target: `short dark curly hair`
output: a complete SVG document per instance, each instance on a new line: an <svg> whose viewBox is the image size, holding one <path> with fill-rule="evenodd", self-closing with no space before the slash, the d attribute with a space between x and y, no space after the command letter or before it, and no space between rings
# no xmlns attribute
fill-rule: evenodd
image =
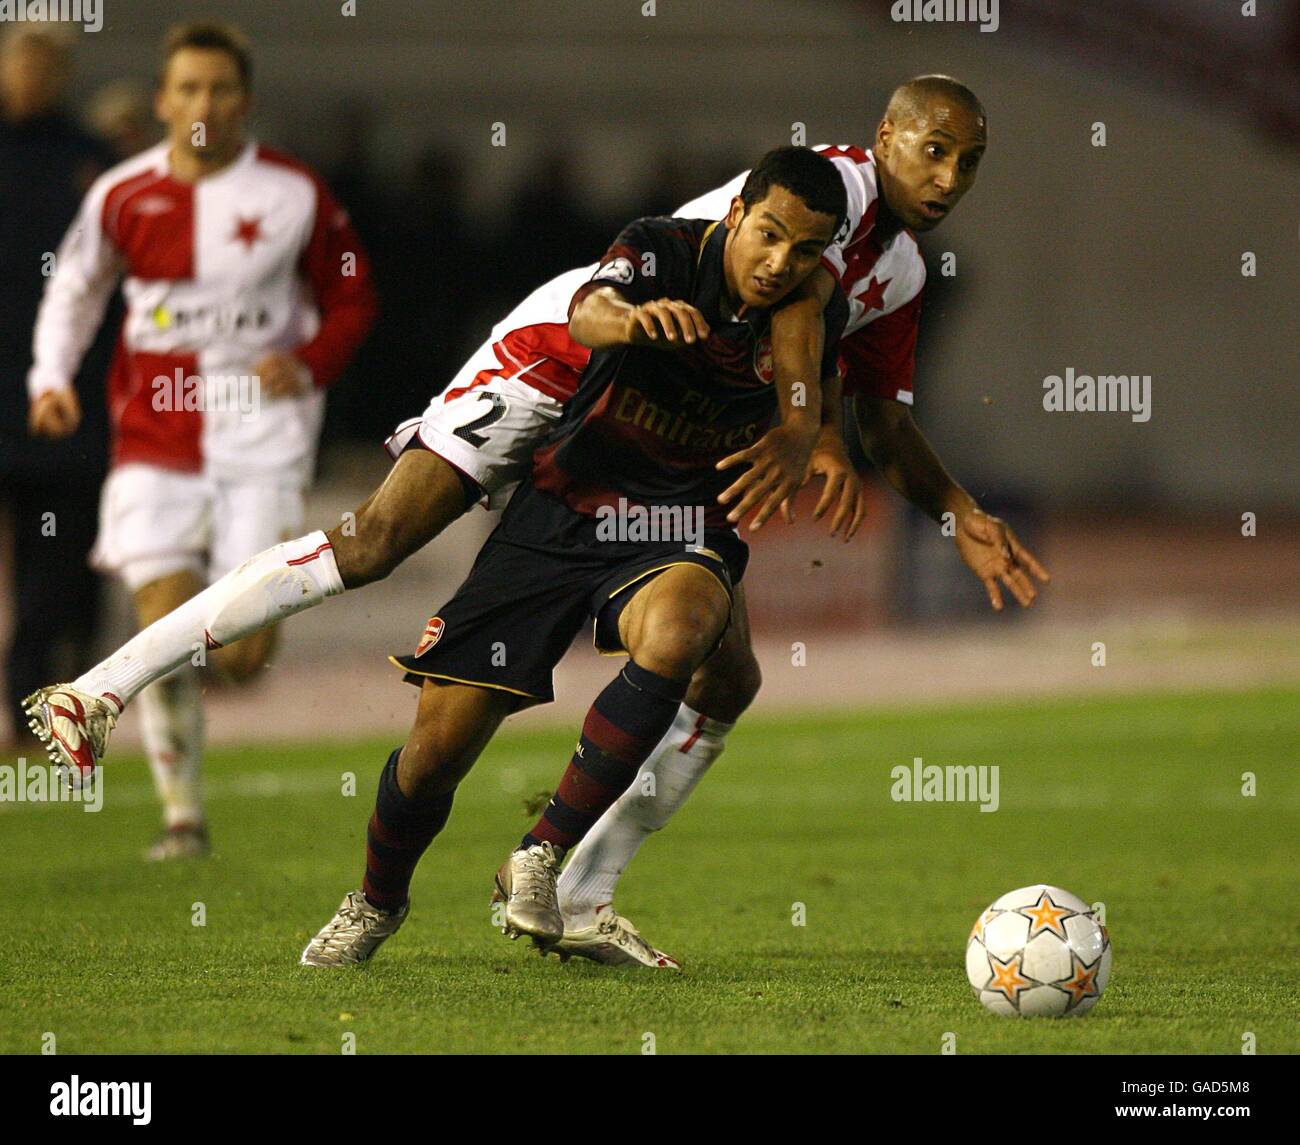
<svg viewBox="0 0 1300 1145"><path fill-rule="evenodd" d="M772 186L783 187L801 199L810 210L833 216L836 220L835 231L839 229L847 215L847 196L844 183L834 164L826 157L808 147L782 146L766 153L749 173L739 193L747 211L765 198Z"/></svg>

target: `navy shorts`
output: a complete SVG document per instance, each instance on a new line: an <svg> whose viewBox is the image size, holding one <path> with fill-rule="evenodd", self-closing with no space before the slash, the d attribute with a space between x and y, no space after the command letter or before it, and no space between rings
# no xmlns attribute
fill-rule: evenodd
<svg viewBox="0 0 1300 1145"><path fill-rule="evenodd" d="M636 556L607 551L599 546L558 553L516 544L501 537L499 529L484 545L466 581L429 622L414 654L389 658L406 672L405 680L420 686L428 678L501 690L521 697L520 706L554 700L552 671L588 620L594 620L594 645L601 654L625 654L618 632L619 615L641 585L668 568L683 564L699 565L715 576L730 598L743 569L708 545L711 539L728 549L727 541L705 535L705 543L689 550L679 545L643 545Z"/></svg>

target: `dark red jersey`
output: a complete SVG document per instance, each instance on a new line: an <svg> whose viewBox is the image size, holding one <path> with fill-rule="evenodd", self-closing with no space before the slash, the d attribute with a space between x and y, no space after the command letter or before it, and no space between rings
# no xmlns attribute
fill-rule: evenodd
<svg viewBox="0 0 1300 1145"><path fill-rule="evenodd" d="M591 280L575 293L570 312L591 291L612 286L635 305L664 297L689 302L702 312L711 330L706 341L674 351L627 345L594 351L562 418L535 454L532 483L584 516L594 516L602 506L616 507L622 498L628 505L702 507L708 527L729 528L716 496L735 480L738 471L716 471L716 462L755 443L771 424L777 411L769 331L770 309L751 309L738 318L728 304L722 264L727 231L724 223L676 218L643 218L627 226L603 258ZM847 304L838 291L827 308L823 374L834 373L839 337L847 317Z"/></svg>

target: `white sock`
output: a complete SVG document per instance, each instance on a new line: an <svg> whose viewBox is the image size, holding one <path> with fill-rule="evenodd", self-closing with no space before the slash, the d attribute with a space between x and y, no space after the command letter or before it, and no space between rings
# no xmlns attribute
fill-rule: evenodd
<svg viewBox="0 0 1300 1145"><path fill-rule="evenodd" d="M559 904L567 925L577 928L595 925L596 910L611 903L620 875L650 834L665 826L724 748L724 738L734 725L705 717L683 703L666 735L653 750L629 787L593 826L568 859L558 883ZM654 795L644 795L647 773L654 775Z"/></svg>
<svg viewBox="0 0 1300 1145"><path fill-rule="evenodd" d="M181 824L201 825L204 821L199 770L203 744L204 726L201 685L196 670L187 665L144 689L139 696L142 735L150 768L158 795L163 805L165 826L169 829Z"/></svg>
<svg viewBox="0 0 1300 1145"><path fill-rule="evenodd" d="M145 687L187 661L199 650L228 644L345 591L325 532L317 531L260 552L136 635L108 658L72 682L77 690L114 699L123 708Z"/></svg>

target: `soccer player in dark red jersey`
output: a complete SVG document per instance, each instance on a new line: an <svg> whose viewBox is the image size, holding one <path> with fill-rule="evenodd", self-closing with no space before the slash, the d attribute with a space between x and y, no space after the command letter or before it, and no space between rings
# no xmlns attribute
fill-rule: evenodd
<svg viewBox="0 0 1300 1145"><path fill-rule="evenodd" d="M301 955L304 964L325 966L363 962L407 917L409 880L421 855L447 822L456 788L506 715L552 698L551 672L584 623L593 619L597 649L631 657L589 710L578 745L545 812L497 872L505 931L551 945L565 936L556 888L560 860L626 788L674 719L694 673L723 640L748 553L718 501L731 479L717 464L762 436L778 411L778 398L759 351L774 309L812 272L847 214L845 188L832 162L807 148L787 147L768 153L751 172L724 220L640 219L625 228L571 304L570 335L593 351L579 387L456 595L442 607L417 653L398 661L422 688L415 727L385 767L367 835L365 879ZM848 304L837 294L826 308L823 374L832 373Z"/></svg>

